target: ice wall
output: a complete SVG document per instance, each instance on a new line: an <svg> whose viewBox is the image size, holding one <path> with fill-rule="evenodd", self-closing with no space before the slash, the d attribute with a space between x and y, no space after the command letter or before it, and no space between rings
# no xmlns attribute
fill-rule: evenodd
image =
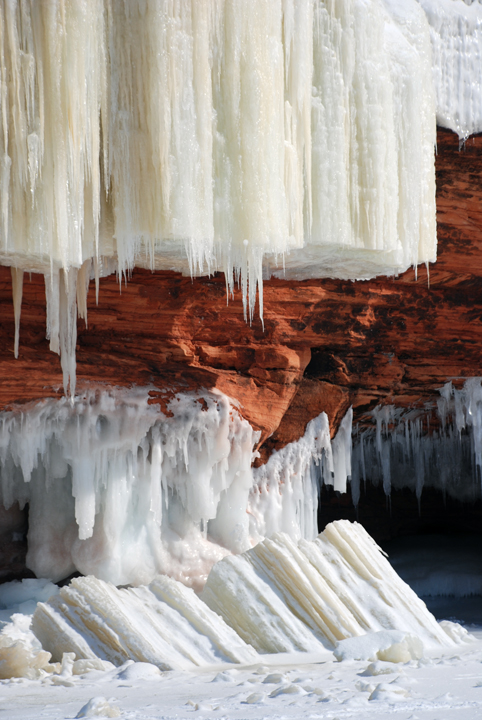
<svg viewBox="0 0 482 720"><path fill-rule="evenodd" d="M262 276L287 271L294 277L325 276L364 278L383 273L391 274L436 258L434 171L435 116L429 26L417 0L269 0L176 2L91 0L44 3L12 0L0 7L0 208L0 263L12 266L16 281L16 327L20 316L22 270L39 271L45 274L48 315L47 328L52 350L61 354L65 388L75 393L76 304L80 315L86 317L85 289L89 278L115 271L124 276L136 265L177 270L193 274L224 270L229 292L238 278L251 316L259 288L259 310L262 317Z"/></svg>
<svg viewBox="0 0 482 720"><path fill-rule="evenodd" d="M461 140L465 140L470 134L482 132L482 6L478 0L419 0L428 18L433 51L433 73L437 104L437 123L458 133Z"/></svg>
<svg viewBox="0 0 482 720"><path fill-rule="evenodd" d="M420 500L424 487L434 487L459 501L472 502L482 496L482 378L469 378L461 389L456 389L450 381L441 389L436 410L420 409L406 412L393 406L378 407L372 413L374 428L355 429L353 444L351 488L354 504L358 503L361 482L366 480L376 485L381 484L388 496L393 488L410 487ZM431 427L431 415L435 420L435 427Z"/></svg>
<svg viewBox="0 0 482 720"><path fill-rule="evenodd" d="M0 501L8 508L14 503L29 504L29 523L27 564L38 576L59 580L77 570L119 584L149 582L158 572L166 573L198 588L202 586L212 565L226 554L243 552L268 533L283 530L295 538L317 536L317 491L321 482L334 483L336 473L327 417L324 413L309 423L305 437L274 454L265 467L252 470L253 451L259 436L230 403L227 397L215 392L177 396L168 403L165 415L149 399L148 388L129 390L93 388L78 396L72 405L69 399L52 400L0 414ZM349 447L350 433L333 442ZM347 472L343 463L339 473Z"/></svg>

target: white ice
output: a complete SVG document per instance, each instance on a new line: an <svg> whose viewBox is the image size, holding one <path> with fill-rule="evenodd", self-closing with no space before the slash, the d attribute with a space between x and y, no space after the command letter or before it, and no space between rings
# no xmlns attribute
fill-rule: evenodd
<svg viewBox="0 0 482 720"><path fill-rule="evenodd" d="M0 262L13 267L17 354L22 271L40 271L46 276L47 332L52 350L61 354L65 391L75 395L76 310L86 320L85 287L90 279L113 271L124 277L135 266L178 270L192 275L224 270L229 293L239 279L247 312L253 314L258 293L261 317L263 275L286 273L293 277L365 278L384 273L393 274L436 258L434 147L435 141L435 108L429 25L417 0L249 0L241 4L225 0L161 2L96 0L47 4L28 0L3 4L0 10Z"/></svg>
<svg viewBox="0 0 482 720"><path fill-rule="evenodd" d="M482 378L468 378L461 389L457 389L450 381L441 389L434 408L413 409L408 411L389 405L376 407L371 413L374 427L356 431L353 440L351 487L354 504L358 504L361 481L367 480L376 485L381 484L386 494L390 494L392 488L411 487L420 501L424 487L433 487L462 502L473 502L482 496ZM430 420L433 415L438 427L430 428Z"/></svg>
<svg viewBox="0 0 482 720"><path fill-rule="evenodd" d="M437 106L437 124L450 129L457 133L461 140L465 140L472 134L482 132L482 6L479 1L469 2L462 0L419 0L429 20L433 55L433 73Z"/></svg>
<svg viewBox="0 0 482 720"><path fill-rule="evenodd" d="M77 570L118 584L148 584L157 573L166 573L196 588L201 588L213 563L230 553L244 551L266 535L281 530L297 538L313 539L317 532L316 516L319 483L333 484L333 456L328 420L324 413L309 423L305 436L272 456L267 465L256 470L251 467L258 435L225 396L216 392L176 396L168 404L168 417L154 404L149 404L149 387L130 390L93 388L77 396L73 405L68 399L48 400L0 414L0 501L6 507L29 504L29 523L27 565L38 576L58 581ZM351 434L343 432L333 445L343 447L342 458L350 451ZM339 482L346 484L347 463L340 461ZM344 425L351 423L350 412Z"/></svg>

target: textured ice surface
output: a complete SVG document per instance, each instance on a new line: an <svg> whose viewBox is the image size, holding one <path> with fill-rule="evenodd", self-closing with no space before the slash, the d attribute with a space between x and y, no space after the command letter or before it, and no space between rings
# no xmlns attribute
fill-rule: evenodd
<svg viewBox="0 0 482 720"><path fill-rule="evenodd" d="M454 646L460 640L439 626L424 604L397 575L369 535L356 523L339 521L329 525L315 541L294 541L285 534L278 533L243 554L226 558L213 567L201 597L171 577L159 576L147 587L119 588L91 576L75 579L47 602L40 602L33 617L32 632L56 662L65 661L69 652L76 661L99 659L121 665L128 660L153 664L162 670L183 669L223 662L252 663L258 659L257 651L263 653L309 652L323 654L325 648L334 648L337 659L362 659L404 662L421 657L424 646L429 649Z"/></svg>
<svg viewBox="0 0 482 720"><path fill-rule="evenodd" d="M151 663L163 670L184 669L223 662L248 663L257 660L257 653L200 600L193 590L168 577L159 576L147 587L117 589L114 585L90 576L76 579L47 603L39 603L32 622L32 629L44 648L52 654L54 660L61 660L64 653L74 652L77 659L99 659L112 662L118 666L129 660Z"/></svg>
<svg viewBox="0 0 482 720"><path fill-rule="evenodd" d="M225 558L213 567L201 596L204 601L260 652L314 651L320 643L329 648L347 638L385 630L402 630L419 638L424 646L450 646L451 641L413 591L398 576L373 540L359 524L346 521L339 521L329 524L315 541L294 541L280 532L241 555Z"/></svg>
<svg viewBox="0 0 482 720"><path fill-rule="evenodd" d="M430 34L432 43L433 73L437 106L437 123L458 133L459 137L464 141L470 134L482 132L482 6L479 1L465 2L461 0L418 0L426 13L430 26Z"/></svg>
<svg viewBox="0 0 482 720"><path fill-rule="evenodd" d="M52 350L61 354L65 390L74 396L76 315L86 318L85 288L90 279L116 270L122 276L136 265L178 270L193 274L225 271L229 291L239 279L247 311L253 313L258 290L262 317L262 276L287 271L291 276L362 278L396 272L436 258L434 149L435 115L429 24L417 0L262 0L159 3L141 0L46 3L28 1L3 3L0 12L0 80L2 104L0 131L0 262L12 266L16 331L14 352L18 349L23 270L38 270L46 275L47 332Z"/></svg>
<svg viewBox="0 0 482 720"><path fill-rule="evenodd" d="M341 461L338 475L333 476L334 466L328 419L324 413L309 423L305 437L274 454L265 467L252 470L253 448L259 436L231 405L228 398L218 393L176 396L168 405L169 418L159 411L158 405L149 404L148 388L106 391L102 388L88 390L71 404L66 398L59 401L50 400L0 415L0 500L8 509L14 502L29 503L29 524L27 565L39 576L59 581L76 570L119 584L145 584L162 571L200 589L213 563L229 553L244 551L271 532L282 530L295 537L315 538L317 531L316 518L319 483L346 482L347 464ZM342 447L341 458L349 454L351 435L344 431L333 447ZM343 423L351 425L351 413Z"/></svg>

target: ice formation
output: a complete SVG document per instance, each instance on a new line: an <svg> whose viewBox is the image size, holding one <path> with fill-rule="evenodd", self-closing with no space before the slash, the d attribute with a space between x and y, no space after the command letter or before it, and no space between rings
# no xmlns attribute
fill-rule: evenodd
<svg viewBox="0 0 482 720"><path fill-rule="evenodd" d="M482 378L469 378L459 391L450 381L441 389L436 412L441 427L430 428L432 410L416 409L407 412L390 405L378 407L371 413L375 427L355 431L353 445L351 487L354 504L358 504L361 481L369 481L375 485L382 484L386 494L390 496L391 488L409 487L414 490L419 500L425 486L434 487L461 501L470 502L482 496Z"/></svg>
<svg viewBox="0 0 482 720"><path fill-rule="evenodd" d="M213 563L231 552L242 552L269 533L283 529L295 538L315 538L317 531L317 497L320 482L332 484L337 476L327 418L324 413L309 423L304 437L275 454L263 468L251 469L257 434L232 406L228 398L216 392L176 396L167 404L168 417L149 401L149 387L130 390L89 389L72 403L67 399L46 401L0 414L0 501L7 508L16 502L29 505L29 520L27 564L38 576L59 580L77 570L118 584L150 582L157 573L165 573L201 588ZM348 454L352 436L345 433L332 446L342 445ZM343 463L340 472L347 472Z"/></svg>
<svg viewBox="0 0 482 720"><path fill-rule="evenodd" d="M226 557L213 567L200 597L246 640L260 652L315 651L320 644L331 648L346 638L384 630L402 630L419 638L426 647L451 644L451 640L411 589L400 579L373 540L359 524L346 521L338 521L328 525L315 541L294 540L279 532L241 555Z"/></svg>
<svg viewBox="0 0 482 720"><path fill-rule="evenodd" d="M482 6L478 0L471 2L460 0L419 0L429 20L433 55L433 73L437 107L437 124L457 132L461 140L465 140L470 134L482 132Z"/></svg>
<svg viewBox="0 0 482 720"><path fill-rule="evenodd" d="M298 652L319 652L332 647L340 660L346 655L369 651L368 658L404 662L411 657L420 657L424 649L450 647L457 641L436 622L423 603L397 575L374 542L361 526L343 520L329 525L315 541L294 541L282 532L242 554L223 559L212 569L201 597L174 579L159 576L147 587L119 588L93 577L76 578L49 601L39 603L33 617L32 632L57 663L69 652L77 660L104 660L121 666L127 659L151 663L163 670L184 669L223 662L254 663L259 653ZM346 646L347 638L359 637L361 642Z"/></svg>
<svg viewBox="0 0 482 720"><path fill-rule="evenodd" d="M0 208L0 262L13 267L17 354L23 270L45 273L49 346L61 355L65 388L74 396L76 314L86 317L85 286L91 278L115 271L124 276L136 265L177 270L193 274L224 270L229 291L237 277L252 315L259 287L259 309L262 316L262 275L286 271L295 276L334 276L356 278L403 271L409 265L436 260L434 172L435 112L428 22L417 0L250 0L246 4L222 0L161 2L96 0L56 3L11 0L0 8Z"/></svg>
<svg viewBox="0 0 482 720"><path fill-rule="evenodd" d="M62 588L59 594L46 603L39 603L32 622L32 630L45 649L52 653L54 661L61 661L64 653L74 652L76 659L92 660L96 658L119 665L130 659L154 664L163 670L184 669L223 662L248 663L255 662L258 656L255 650L247 644L214 612L200 600L193 590L166 576L158 576L148 587L118 588L91 576L73 580L68 587Z"/></svg>

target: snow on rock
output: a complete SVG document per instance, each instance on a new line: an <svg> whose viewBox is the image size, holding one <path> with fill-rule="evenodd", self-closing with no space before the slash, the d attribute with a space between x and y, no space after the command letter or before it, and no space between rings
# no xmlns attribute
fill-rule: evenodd
<svg viewBox="0 0 482 720"><path fill-rule="evenodd" d="M200 274L224 270L229 292L239 279L247 312L253 314L259 288L259 312L263 315L262 274L291 272L294 276L360 278L397 273L416 263L436 260L434 169L435 115L428 21L416 0L285 0L250 0L247 7L222 0L199 3L113 3L109 0L47 4L31 1L3 3L0 12L0 81L2 104L0 131L0 262L13 268L16 333L14 352L18 353L23 271L40 271L45 275L48 335L51 349L61 355L65 391L75 396L76 315L87 319L86 291L90 280L116 271L124 278L135 265Z"/></svg>
<svg viewBox="0 0 482 720"><path fill-rule="evenodd" d="M212 565L230 552L243 552L268 533L282 530L297 538L315 538L318 484L323 481L333 485L334 464L327 417L324 413L309 423L305 436L273 456L266 466L252 470L253 448L259 436L234 408L227 397L216 391L177 396L168 403L165 415L149 399L149 387L126 390L93 388L78 396L73 404L68 399L52 400L0 414L0 501L8 509L14 502L29 503L28 566L39 576L58 581L77 570L117 584L148 584L156 574L165 573L201 589ZM343 458L349 450L350 432L334 443L343 447ZM342 462L339 473L346 485L347 464Z"/></svg>
<svg viewBox="0 0 482 720"><path fill-rule="evenodd" d="M279 532L241 555L225 558L213 567L201 596L204 601L260 652L312 651L321 646L330 647L347 638L385 630L399 630L419 638L425 647L450 646L452 641L428 611L425 605L398 576L373 540L359 524L346 521L339 521L329 524L315 541L295 541Z"/></svg>
<svg viewBox="0 0 482 720"><path fill-rule="evenodd" d="M39 603L32 622L32 630L44 648L50 651L55 660L72 651L77 659L91 660L99 658L119 666L129 660L153 664L162 670L183 669L223 662L248 663L256 661L258 654L248 645L215 613L206 606L191 589L174 580L164 576L158 577L151 585L137 588L118 588L95 577L76 578L56 596L46 603Z"/></svg>
<svg viewBox="0 0 482 720"><path fill-rule="evenodd" d="M419 0L429 20L433 60L433 74L437 106L437 124L450 129L457 133L462 141L470 135L482 131L482 7L479 1L469 2L462 0Z"/></svg>

